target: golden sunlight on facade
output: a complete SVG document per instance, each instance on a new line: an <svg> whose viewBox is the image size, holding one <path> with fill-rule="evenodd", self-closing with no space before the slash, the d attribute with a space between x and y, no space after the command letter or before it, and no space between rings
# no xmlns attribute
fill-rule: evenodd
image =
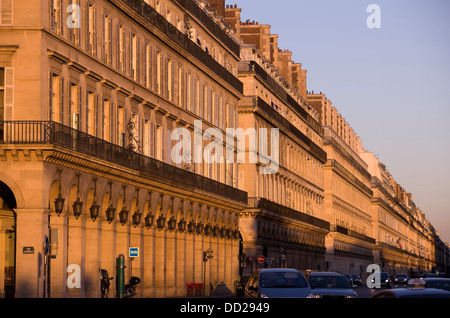
<svg viewBox="0 0 450 318"><path fill-rule="evenodd" d="M376 264L391 274L409 271L448 271L450 252L422 211L373 153L364 149L360 139L324 93L307 92L306 70L292 59L292 51L278 48L278 36L270 32L270 25L240 20L241 9L222 0L0 0L0 297L51 297L102 298L101 279L103 269L117 280L119 255L124 257L124 280L139 277L136 298L184 297L193 293L188 286L197 286L197 294L208 296L224 286L233 294L240 278L262 267L290 267L305 270L327 270L366 276L367 265ZM75 284L68 284L69 268L79 269ZM119 297L115 281L110 287L110 297Z"/></svg>

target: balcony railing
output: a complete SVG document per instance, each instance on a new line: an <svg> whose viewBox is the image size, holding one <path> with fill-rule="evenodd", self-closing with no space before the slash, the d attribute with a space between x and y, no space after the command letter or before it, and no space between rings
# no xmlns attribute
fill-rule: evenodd
<svg viewBox="0 0 450 318"><path fill-rule="evenodd" d="M171 165L138 153L127 148L122 147L85 133L67 126L51 121L6 121L0 123L0 144L51 144L85 154L92 157L116 164L138 171L142 177L156 178L162 181L169 181L186 187L190 187L224 197L242 203L247 204L247 192L238 189L203 176Z"/></svg>
<svg viewBox="0 0 450 318"><path fill-rule="evenodd" d="M272 211L279 215L291 218L329 231L330 229L330 223L326 221L293 209L279 204L264 198L258 197L252 197L247 199L250 207L255 208L263 209Z"/></svg>

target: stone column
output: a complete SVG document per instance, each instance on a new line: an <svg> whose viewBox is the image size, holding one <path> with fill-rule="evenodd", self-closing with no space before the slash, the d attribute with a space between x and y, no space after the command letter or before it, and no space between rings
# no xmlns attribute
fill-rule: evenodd
<svg viewBox="0 0 450 318"><path fill-rule="evenodd" d="M46 287L47 281L44 285L44 279L47 275L44 276L44 268L47 266L44 263L44 251L43 249L44 237L49 235L48 228L48 209L15 209L17 216L17 229L16 234L18 238L16 245L16 287L15 294L16 298L37 298L48 297L47 293L44 294L44 287ZM27 252L24 252L24 247L28 247Z"/></svg>

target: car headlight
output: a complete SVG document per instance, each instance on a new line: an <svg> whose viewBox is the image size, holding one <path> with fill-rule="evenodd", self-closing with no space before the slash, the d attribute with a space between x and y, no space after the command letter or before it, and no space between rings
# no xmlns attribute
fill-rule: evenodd
<svg viewBox="0 0 450 318"><path fill-rule="evenodd" d="M321 295L315 294L314 295L313 293L312 298L321 298Z"/></svg>
<svg viewBox="0 0 450 318"><path fill-rule="evenodd" d="M346 298L359 298L355 295L347 295Z"/></svg>
<svg viewBox="0 0 450 318"><path fill-rule="evenodd" d="M269 298L267 295L263 294L261 294L260 297L263 298Z"/></svg>

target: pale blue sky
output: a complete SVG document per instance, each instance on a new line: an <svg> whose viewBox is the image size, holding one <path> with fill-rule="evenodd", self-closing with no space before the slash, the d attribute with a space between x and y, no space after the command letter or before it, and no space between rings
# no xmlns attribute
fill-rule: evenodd
<svg viewBox="0 0 450 318"><path fill-rule="evenodd" d="M242 9L241 21L249 20L271 25L271 33L279 35L279 48L292 50L294 61L302 64L307 71L307 89L325 93L361 138L364 148L375 153L405 190L413 194L413 199L438 231L444 241L450 242L450 163L450 0L276 0L234 0L226 4L235 4ZM371 14L365 11L370 4L377 4L381 10L381 29L371 29L366 26L366 19Z"/></svg>

